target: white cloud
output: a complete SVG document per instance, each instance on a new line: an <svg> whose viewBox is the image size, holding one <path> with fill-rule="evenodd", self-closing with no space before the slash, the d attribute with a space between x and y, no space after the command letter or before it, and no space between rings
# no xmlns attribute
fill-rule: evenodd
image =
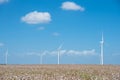
<svg viewBox="0 0 120 80"><path fill-rule="evenodd" d="M0 47L4 46L4 44L2 43L0 43Z"/></svg>
<svg viewBox="0 0 120 80"><path fill-rule="evenodd" d="M95 55L96 54L95 49L91 49L93 50L86 50L82 51L72 50L67 51L67 54L70 55L85 55L83 56L91 55Z"/></svg>
<svg viewBox="0 0 120 80"><path fill-rule="evenodd" d="M50 13L46 12L42 12L35 11L31 12L27 14L21 18L22 21L27 23L30 24L34 24L47 23L51 21L51 17Z"/></svg>
<svg viewBox="0 0 120 80"><path fill-rule="evenodd" d="M42 54L42 56L47 54L48 52L49 51L46 51L42 52L29 52L24 55L33 56L41 56Z"/></svg>
<svg viewBox="0 0 120 80"><path fill-rule="evenodd" d="M61 57L63 55L76 56L93 56L97 54L94 49L88 50L78 51L80 50L69 50L61 49L60 52ZM24 56L43 56L49 54L47 55L57 56L58 54L58 50L49 51L45 50L46 51L38 52L30 52L24 53Z"/></svg>
<svg viewBox="0 0 120 80"><path fill-rule="evenodd" d="M85 50L81 51L75 50L60 50L60 55L67 55L74 56L72 55L85 56L96 55L95 49L90 49L92 50ZM54 51L49 52L51 51L47 52L52 55L57 55L58 54L58 50L54 50L56 51Z"/></svg>
<svg viewBox="0 0 120 80"><path fill-rule="evenodd" d="M8 2L8 0L0 0L0 4L2 4Z"/></svg>
<svg viewBox="0 0 120 80"><path fill-rule="evenodd" d="M58 54L58 50L53 51L49 52L51 55L57 55ZM68 50L60 50L60 55L64 55L67 51Z"/></svg>
<svg viewBox="0 0 120 80"><path fill-rule="evenodd" d="M45 27L39 27L38 30L45 30Z"/></svg>
<svg viewBox="0 0 120 80"><path fill-rule="evenodd" d="M75 4L77 3L66 1L68 2L63 2L61 8L64 10L73 10L78 11L76 10L84 11L85 9L79 5Z"/></svg>
<svg viewBox="0 0 120 80"><path fill-rule="evenodd" d="M55 32L51 35L55 36L59 36L60 34L61 33Z"/></svg>

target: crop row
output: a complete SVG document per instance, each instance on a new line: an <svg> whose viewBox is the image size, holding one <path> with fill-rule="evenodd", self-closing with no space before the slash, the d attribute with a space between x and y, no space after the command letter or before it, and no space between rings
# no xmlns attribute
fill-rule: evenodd
<svg viewBox="0 0 120 80"><path fill-rule="evenodd" d="M0 65L0 80L120 80L120 66L112 65L103 65L105 66L97 65Z"/></svg>

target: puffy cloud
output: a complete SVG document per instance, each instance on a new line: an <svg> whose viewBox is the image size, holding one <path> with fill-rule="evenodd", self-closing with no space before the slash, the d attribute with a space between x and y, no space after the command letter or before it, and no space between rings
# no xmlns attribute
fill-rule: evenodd
<svg viewBox="0 0 120 80"><path fill-rule="evenodd" d="M81 51L75 50L60 50L60 55L73 55L71 56L76 55L83 56L96 55L95 49L90 49L92 50L85 50ZM52 55L57 55L58 54L58 50L54 50L56 51L54 51L49 52L51 51L47 52Z"/></svg>
<svg viewBox="0 0 120 80"><path fill-rule="evenodd" d="M4 46L4 44L2 43L0 43L0 47Z"/></svg>
<svg viewBox="0 0 120 80"><path fill-rule="evenodd" d="M47 54L48 52L49 51L45 51L41 52L29 52L24 55L33 56L41 56L42 54L42 56Z"/></svg>
<svg viewBox="0 0 120 80"><path fill-rule="evenodd" d="M42 12L35 11L31 12L27 14L21 18L22 21L27 23L30 24L34 24L47 23L51 21L51 17L50 13L46 12Z"/></svg>
<svg viewBox="0 0 120 80"><path fill-rule="evenodd" d="M80 51L76 50L67 50L61 49L60 51L59 49L60 55L65 55L74 56L78 55L76 56L91 56L96 55L95 49L87 50ZM55 56L58 55L58 50L48 51L46 50L42 52L29 52L25 53L24 57L25 56L43 56L48 54L51 55Z"/></svg>
<svg viewBox="0 0 120 80"><path fill-rule="evenodd" d="M7 0L0 0L0 4L1 4L9 1Z"/></svg>
<svg viewBox="0 0 120 80"><path fill-rule="evenodd" d="M77 3L66 1L68 2L63 2L61 8L64 10L73 10L78 11L76 10L84 11L85 9L79 5L75 4Z"/></svg>
<svg viewBox="0 0 120 80"><path fill-rule="evenodd" d="M36 55L34 56L39 55L39 53L33 52L27 52L25 55L31 56Z"/></svg>
<svg viewBox="0 0 120 80"><path fill-rule="evenodd" d="M80 51L74 50L70 50L66 53L69 55L87 55L85 56L90 55L95 55L96 54L95 49L91 49L93 50L88 50Z"/></svg>
<svg viewBox="0 0 120 80"><path fill-rule="evenodd" d="M53 55L57 55L58 54L58 50L54 51L49 52L49 54ZM67 51L68 50L59 50L60 54L60 55L64 55Z"/></svg>

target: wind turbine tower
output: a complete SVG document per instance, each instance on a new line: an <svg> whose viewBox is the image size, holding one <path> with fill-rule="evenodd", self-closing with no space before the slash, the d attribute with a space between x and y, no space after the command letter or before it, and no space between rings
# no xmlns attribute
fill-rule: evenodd
<svg viewBox="0 0 120 80"><path fill-rule="evenodd" d="M62 47L63 44L61 44L58 49L58 66L60 63L60 51Z"/></svg>
<svg viewBox="0 0 120 80"><path fill-rule="evenodd" d="M104 63L103 52L104 54L104 42L103 33L102 36L102 40L100 41L101 53L101 65L105 64Z"/></svg>
<svg viewBox="0 0 120 80"><path fill-rule="evenodd" d="M45 55L46 51L44 51L40 56L40 64L43 64L43 56Z"/></svg>
<svg viewBox="0 0 120 80"><path fill-rule="evenodd" d="M5 63L7 66L8 56L8 50L7 48L5 55Z"/></svg>
<svg viewBox="0 0 120 80"><path fill-rule="evenodd" d="M40 64L43 64L42 60L43 56L41 53L40 58Z"/></svg>

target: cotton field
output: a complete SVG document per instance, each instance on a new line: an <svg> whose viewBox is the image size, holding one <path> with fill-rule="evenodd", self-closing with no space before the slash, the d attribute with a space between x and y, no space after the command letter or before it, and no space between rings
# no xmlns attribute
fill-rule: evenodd
<svg viewBox="0 0 120 80"><path fill-rule="evenodd" d="M102 65L0 65L0 80L120 80L120 66L118 65L106 65L100 66Z"/></svg>

